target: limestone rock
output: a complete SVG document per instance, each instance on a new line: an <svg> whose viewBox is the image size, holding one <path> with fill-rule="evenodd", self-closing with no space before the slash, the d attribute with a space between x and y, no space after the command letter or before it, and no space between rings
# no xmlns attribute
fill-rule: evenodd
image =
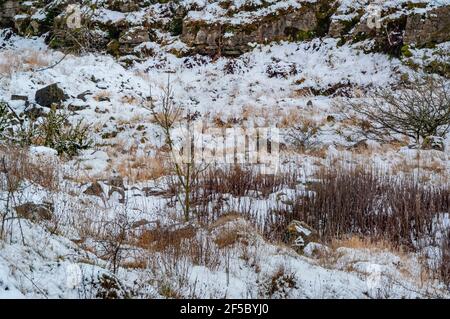
<svg viewBox="0 0 450 319"><path fill-rule="evenodd" d="M316 15L316 9L312 6L305 6L298 10L288 10L284 12L279 11L275 17L270 15L245 24L236 25L224 23L222 24L217 23L211 24L204 21L190 20L184 20L183 25L182 40L196 53L213 55L219 52L224 55L231 56L239 55L251 49L250 43L265 43L273 41L282 40L297 39L302 38L306 35L312 35L319 24Z"/></svg>
<svg viewBox="0 0 450 319"><path fill-rule="evenodd" d="M305 223L297 220L293 220L288 226L285 232L284 241L298 251L301 251L310 242L318 240L318 233L311 227Z"/></svg>
<svg viewBox="0 0 450 319"><path fill-rule="evenodd" d="M431 10L423 15L418 13L408 16L404 37L404 44L410 44L414 43L418 46L422 46L428 44L445 42L446 41L450 41L450 6L444 6Z"/></svg>
<svg viewBox="0 0 450 319"><path fill-rule="evenodd" d="M58 104L66 99L64 91L57 86L57 84L52 84L48 86L41 89L37 91L35 95L35 99L36 103L42 106L47 107L51 107L54 103Z"/></svg>

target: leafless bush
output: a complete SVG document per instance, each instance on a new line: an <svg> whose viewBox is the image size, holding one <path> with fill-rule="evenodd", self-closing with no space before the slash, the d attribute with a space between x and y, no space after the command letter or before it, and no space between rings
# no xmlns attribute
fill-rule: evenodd
<svg viewBox="0 0 450 319"><path fill-rule="evenodd" d="M99 245L100 248L97 253L101 258L108 261L112 272L116 274L123 260L126 256L126 252L130 249L131 238L133 234L134 222L125 212L118 211L120 212L114 212L115 216L112 220L104 221L101 226L102 230L98 237L94 239Z"/></svg>
<svg viewBox="0 0 450 319"><path fill-rule="evenodd" d="M438 214L450 211L450 190L444 186L440 187L420 184L412 177L394 177L370 167L328 167L318 173L318 181L313 183L307 191L299 193L292 205L285 205L267 215L265 235L272 239L280 241L287 225L294 219L302 220L317 230L324 241L329 241L335 238L351 235L363 236L375 240L387 240L398 246L403 246L414 249L414 241L429 236L433 235L433 220Z"/></svg>
<svg viewBox="0 0 450 319"><path fill-rule="evenodd" d="M170 257L174 261L186 258L194 265L204 265L211 269L217 269L220 263L219 252L218 248L214 246L212 242L208 240L206 234L191 226L177 225L179 226L161 226L154 229L143 232L138 241L138 246L145 248L154 253L159 253Z"/></svg>
<svg viewBox="0 0 450 319"><path fill-rule="evenodd" d="M203 189L208 195L217 194L230 194L237 197L250 196L256 196L264 198L286 186L293 186L296 181L296 174L285 173L273 174L262 174L257 168L250 166L233 165L228 167L220 168L211 168L200 176L199 187Z"/></svg>
<svg viewBox="0 0 450 319"><path fill-rule="evenodd" d="M318 145L317 137L320 132L320 128L318 124L311 121L307 121L297 124L290 128L287 133L287 139L295 146L301 150L310 149Z"/></svg>
<svg viewBox="0 0 450 319"><path fill-rule="evenodd" d="M229 214L231 210L238 212L243 216L251 216L251 204L241 198L267 199L270 195L286 187L293 188L297 182L297 176L296 172L281 172L277 174L264 174L259 170L253 166L233 165L232 166L216 167L211 166L200 174L197 181L192 189L192 207L199 222L206 224L210 224L216 221L220 217L224 215ZM230 206L225 204L229 195L239 200L237 206L230 208Z"/></svg>
<svg viewBox="0 0 450 319"><path fill-rule="evenodd" d="M412 138L417 143L430 136L444 137L450 128L450 86L448 80L437 78L432 76L428 76L422 79L416 78L405 88L400 90L394 91L390 89L381 89L376 91L367 103L350 103L355 111L364 116L364 122L362 125L363 133L369 137L383 140L388 139L389 134L398 134Z"/></svg>
<svg viewBox="0 0 450 319"><path fill-rule="evenodd" d="M447 286L450 290L450 230L448 230L446 236L442 242L441 251L441 259L438 265L437 270L438 276Z"/></svg>
<svg viewBox="0 0 450 319"><path fill-rule="evenodd" d="M159 226L154 229L144 231L136 242L138 246L148 251L150 255L148 263L148 268L153 277L160 294L168 298L181 298L184 296L196 297L196 287L189 280L192 267L196 265L204 266L214 271L220 269L222 257L222 252L208 236L206 232L192 226L179 224L181 225L163 226Z"/></svg>

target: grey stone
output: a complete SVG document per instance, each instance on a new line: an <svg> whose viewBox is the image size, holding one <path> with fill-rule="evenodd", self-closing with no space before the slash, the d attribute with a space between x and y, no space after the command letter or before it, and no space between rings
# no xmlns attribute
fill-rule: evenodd
<svg viewBox="0 0 450 319"><path fill-rule="evenodd" d="M67 99L66 98L64 91L58 87L56 83L55 83L41 89L37 91L35 95L35 99L36 103L42 106L47 107L51 107L53 103L54 104L58 104L63 101Z"/></svg>

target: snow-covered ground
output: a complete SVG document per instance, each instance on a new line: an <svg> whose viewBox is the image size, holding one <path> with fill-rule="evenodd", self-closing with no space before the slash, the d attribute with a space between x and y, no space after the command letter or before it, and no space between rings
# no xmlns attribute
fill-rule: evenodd
<svg viewBox="0 0 450 319"><path fill-rule="evenodd" d="M156 170L164 140L145 104L152 96L159 105L167 80L171 82L175 99L190 115L198 112L200 120L221 127L279 127L283 137L291 126L303 121L312 121L320 127L317 142L321 151L312 153L283 150L281 154L283 169L297 169L299 184L309 182L317 168L344 163L370 164L397 174L418 173L432 183L447 186L450 182L450 135L444 142L447 151L410 149L407 145L385 145L372 141L364 152L356 152L351 148L361 140L354 124L343 113L348 111L343 95L361 98L374 88L395 86L406 75L413 76L416 72L397 59L376 53L365 54L354 45L339 45L337 39L326 38L294 43L283 42L255 46L253 50L237 58L179 57L167 52L172 47L183 47L177 38L167 48L151 41L142 45L155 51L153 55L127 66L111 56L104 54L65 55L48 47L42 37L22 37L0 31L0 100L6 101L18 114L27 109L26 101L10 99L12 95L26 96L33 105L37 89L56 83L68 95L64 105L73 123L81 119L90 125L94 145L70 160L58 159L54 150L43 147L32 148L29 155L39 163L48 162L57 172L57 189L50 189L27 180L14 196L13 205L50 202L54 205L53 220L34 222L24 218L8 221L7 236L0 241L0 298L97 298L108 297L165 298L169 297L236 298L418 298L449 297L448 287L424 274L424 252L434 252L433 240L426 238L423 251L416 253L399 251L393 248L342 242L328 247L317 243L308 244L302 255L283 244L267 242L245 219L235 216L204 228L194 224L185 244L163 251L143 245L144 235L158 225L178 224L181 218L175 214L174 198L167 194L167 180L156 173L145 175L144 170ZM231 213L246 206L262 217L282 199L289 201L295 192L286 188L273 193L266 198L229 196L227 202ZM217 2L184 0L197 8L189 14L189 18L214 19L225 14ZM119 239L108 237L124 225L136 242L123 244L119 249L122 256L120 266L113 265L110 252ZM412 49L412 58L418 65L434 58L432 49ZM299 6L299 1L265 1L261 11L278 10L280 6ZM123 194L107 181L116 176L124 178ZM237 23L254 16L254 12L242 12L229 18ZM95 180L100 180L101 194L85 194ZM444 231L450 228L448 213L435 222ZM207 248L211 255L185 250L185 246ZM99 19L124 19L105 10ZM352 1L342 1L340 12L346 14ZM249 1L234 1L234 10L238 11ZM385 1L387 6L399 6L404 1ZM448 42L439 45L437 49L446 51L449 46ZM2 200L3 212L12 204ZM430 1L428 7L439 6L440 1ZM2 188L1 199L11 196ZM222 240L231 233L232 241ZM257 7L261 1L253 1Z"/></svg>

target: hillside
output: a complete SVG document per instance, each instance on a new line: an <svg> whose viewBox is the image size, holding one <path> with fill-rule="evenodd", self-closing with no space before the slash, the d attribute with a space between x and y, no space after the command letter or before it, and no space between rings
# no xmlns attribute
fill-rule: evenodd
<svg viewBox="0 0 450 319"><path fill-rule="evenodd" d="M0 298L450 298L450 0L282 0L183 0L177 1L97 0L0 1Z"/></svg>

